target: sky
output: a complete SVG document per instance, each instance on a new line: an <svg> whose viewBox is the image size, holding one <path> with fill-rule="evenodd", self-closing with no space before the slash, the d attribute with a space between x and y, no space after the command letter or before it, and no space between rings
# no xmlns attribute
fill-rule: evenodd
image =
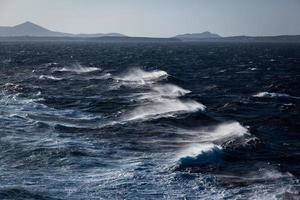
<svg viewBox="0 0 300 200"><path fill-rule="evenodd" d="M26 21L30 21L54 31L73 33L100 33L117 32L131 36L162 37L170 37L178 34L189 33L197 33L207 31L219 34L223 36L246 35L252 36L263 35L279 35L286 34L293 35L300 34L300 0L0 0L0 26L13 26L22 23Z"/></svg>

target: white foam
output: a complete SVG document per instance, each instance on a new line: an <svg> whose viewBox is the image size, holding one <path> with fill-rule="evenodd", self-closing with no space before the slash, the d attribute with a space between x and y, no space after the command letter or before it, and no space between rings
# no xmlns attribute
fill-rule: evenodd
<svg viewBox="0 0 300 200"><path fill-rule="evenodd" d="M138 107L124 117L123 118L124 121L136 120L143 119L141 120L146 120L155 118L159 118L165 116L172 116L178 114L176 113L194 112L200 110L204 110L205 106L195 101L191 100L182 101L177 99L161 99L161 101L159 102L154 102Z"/></svg>
<svg viewBox="0 0 300 200"><path fill-rule="evenodd" d="M293 175L292 174L288 172L284 173L277 171L279 170L271 169L260 169L260 170L253 172L249 173L246 178L246 179L261 180L270 180L284 178L293 177Z"/></svg>
<svg viewBox="0 0 300 200"><path fill-rule="evenodd" d="M62 78L55 77L51 75L41 75L40 74L39 79L44 79L57 80L62 80Z"/></svg>
<svg viewBox="0 0 300 200"><path fill-rule="evenodd" d="M98 76L92 76L88 79L101 79L99 80L103 79L106 79L111 78L112 75L109 73L105 73L105 74Z"/></svg>
<svg viewBox="0 0 300 200"><path fill-rule="evenodd" d="M117 80L124 81L125 85L127 81L128 84L141 84L152 83L159 80L166 78L167 78L168 74L167 72L161 70L145 71L141 69L137 68L132 68L134 69L131 69L125 74L121 76L116 76L115 79Z"/></svg>
<svg viewBox="0 0 300 200"><path fill-rule="evenodd" d="M209 127L203 128L199 130L185 130L179 129L179 131L183 131L183 134L187 135L188 134L192 135L192 137L180 142L183 143L192 143L186 147L181 151L175 157L176 162L179 162L180 166L187 166L195 164L202 164L219 163L223 161L219 158L222 153L222 147L216 144L222 144L235 138L241 137L246 134L248 134L248 130L237 122L232 122L228 123L224 123L213 127Z"/></svg>
<svg viewBox="0 0 300 200"><path fill-rule="evenodd" d="M248 134L248 129L247 129L244 127L238 122L233 122L229 123L224 123L217 126L211 131L206 133L205 138L211 140L211 141L215 141L227 139L231 139L239 137L241 137L246 134Z"/></svg>
<svg viewBox="0 0 300 200"><path fill-rule="evenodd" d="M153 87L152 86L152 90L161 95L164 96L174 97L183 96L186 94L190 93L192 91L186 90L178 86L170 84L165 84L163 85L157 85Z"/></svg>
<svg viewBox="0 0 300 200"><path fill-rule="evenodd" d="M65 67L53 70L55 71L59 71L64 72L64 71L69 72L81 73L85 73L94 71L98 71L102 69L95 67L84 67L80 64L78 63L77 63L73 64L73 65L69 67Z"/></svg>
<svg viewBox="0 0 300 200"><path fill-rule="evenodd" d="M227 122L214 126L206 127L199 129L192 130L178 129L178 131L182 134L191 135L193 138L194 143L196 141L200 143L209 142L223 142L250 134L248 131L248 129L243 126L238 122Z"/></svg>
<svg viewBox="0 0 300 200"><path fill-rule="evenodd" d="M299 99L300 97L296 97L288 95L289 94L282 93L278 93L264 92L260 92L254 95L253 96L253 97L266 98L274 98L279 97L294 98Z"/></svg>
<svg viewBox="0 0 300 200"><path fill-rule="evenodd" d="M165 97L170 98L174 98L182 96L191 92L192 91L186 90L178 86L170 84L164 84L162 85L156 85L152 87L151 86L151 91L147 93L143 93L138 99L142 100L144 99L148 99L153 100L163 98Z"/></svg>

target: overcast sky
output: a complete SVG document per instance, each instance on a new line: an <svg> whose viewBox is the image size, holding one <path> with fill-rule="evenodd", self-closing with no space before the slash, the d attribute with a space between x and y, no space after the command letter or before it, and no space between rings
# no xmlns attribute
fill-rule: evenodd
<svg viewBox="0 0 300 200"><path fill-rule="evenodd" d="M41 25L51 30L64 32L77 33L98 33L117 32L132 36L142 36L165 37L173 36L177 34L210 31L224 36L241 35L269 35L292 34L300 34L300 0L0 0L0 26L11 26L28 21Z"/></svg>

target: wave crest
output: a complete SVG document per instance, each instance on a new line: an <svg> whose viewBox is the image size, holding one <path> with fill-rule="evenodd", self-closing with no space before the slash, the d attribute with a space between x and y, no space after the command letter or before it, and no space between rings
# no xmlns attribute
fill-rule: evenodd
<svg viewBox="0 0 300 200"><path fill-rule="evenodd" d="M55 77L50 75L41 75L40 74L39 79L44 79L57 80L62 80L62 78Z"/></svg>
<svg viewBox="0 0 300 200"><path fill-rule="evenodd" d="M220 158L223 153L222 151L222 147L221 146L210 143L205 143L201 144L195 144L187 148L179 154L179 157L178 162L181 167L187 167L197 165L199 165L216 164L221 162Z"/></svg>
<svg viewBox="0 0 300 200"><path fill-rule="evenodd" d="M194 131L187 131L188 133L193 135L192 141L192 145L185 148L179 153L176 160L180 167L189 167L197 165L201 165L218 164L222 163L221 155L223 154L222 147L219 145L223 145L229 141L241 137L248 133L248 129L247 129L237 122L232 122L230 123L225 123L212 127L203 128L202 130Z"/></svg>
<svg viewBox="0 0 300 200"><path fill-rule="evenodd" d="M156 85L151 87L151 91L147 93L144 93L137 99L142 100L146 99L153 100L159 100L162 98L174 98L178 97L183 96L191 92L192 91L186 90L178 86L170 84L164 84L162 85Z"/></svg>
<svg viewBox="0 0 300 200"><path fill-rule="evenodd" d="M115 79L129 84L131 83L136 84L141 84L143 85L148 83L152 83L156 81L164 79L168 77L168 73L162 70L145 71L141 69L137 68L132 68L134 69L131 69L125 74L121 76L116 76Z"/></svg>
<svg viewBox="0 0 300 200"><path fill-rule="evenodd" d="M127 115L124 119L126 121L136 120L141 119L145 120L158 118L168 116L173 116L179 113L194 112L200 110L204 110L205 106L204 105L192 100L183 101L176 99L170 99L168 100L163 100L160 102L155 102L142 106L139 107L135 109Z"/></svg>
<svg viewBox="0 0 300 200"><path fill-rule="evenodd" d="M253 97L264 98L273 98L280 97L289 98L293 98L300 99L300 97L295 97L288 94L283 93L279 93L265 92L260 92L254 95L253 96Z"/></svg>
<svg viewBox="0 0 300 200"><path fill-rule="evenodd" d="M55 71L53 72L57 71L62 72L70 72L81 73L85 73L89 72L98 71L102 69L95 67L83 67L81 64L77 63L76 63L74 64L73 65L69 67L65 67L53 70Z"/></svg>

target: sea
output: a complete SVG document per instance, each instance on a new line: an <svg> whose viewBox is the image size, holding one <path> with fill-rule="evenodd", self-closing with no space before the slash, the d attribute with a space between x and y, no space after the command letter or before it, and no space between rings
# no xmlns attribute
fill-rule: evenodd
<svg viewBox="0 0 300 200"><path fill-rule="evenodd" d="M73 41L25 42L0 42L0 199L45 199L49 200L116 199L138 200L145 199L211 199L258 199L300 199L300 44L286 43L220 43L158 42L79 42Z"/></svg>

